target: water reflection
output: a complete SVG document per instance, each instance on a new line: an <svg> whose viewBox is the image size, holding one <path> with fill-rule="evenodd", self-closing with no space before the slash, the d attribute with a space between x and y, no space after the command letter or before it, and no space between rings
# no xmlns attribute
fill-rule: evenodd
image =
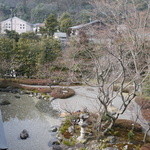
<svg viewBox="0 0 150 150"><path fill-rule="evenodd" d="M4 126L6 135L6 139L8 140L9 148L9 150L43 150L47 150L49 149L48 145L49 141L53 140L54 137L55 139L55 135L50 133L49 131L51 127L52 126L61 124L60 123L60 121L57 116L56 116L57 112L53 111L51 106L49 102L47 100L47 102L33 98L32 98L27 95L21 95L20 98L16 97L16 94L10 93L0 93L0 101L4 100L8 100L11 104L10 105L6 105L0 106L1 111L2 109L2 114L4 122ZM24 129L26 129L29 133L30 138L26 140L20 140L19 137L20 132Z"/></svg>

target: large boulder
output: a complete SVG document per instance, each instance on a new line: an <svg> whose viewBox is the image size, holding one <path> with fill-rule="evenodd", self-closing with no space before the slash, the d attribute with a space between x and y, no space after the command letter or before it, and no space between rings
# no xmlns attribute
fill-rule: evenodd
<svg viewBox="0 0 150 150"><path fill-rule="evenodd" d="M7 100L2 100L0 103L0 105L7 105L12 104Z"/></svg>
<svg viewBox="0 0 150 150"><path fill-rule="evenodd" d="M53 145L52 148L52 150L63 150L61 146L57 145Z"/></svg>
<svg viewBox="0 0 150 150"><path fill-rule="evenodd" d="M58 131L58 127L56 126L52 126L50 130L52 132L57 132Z"/></svg>

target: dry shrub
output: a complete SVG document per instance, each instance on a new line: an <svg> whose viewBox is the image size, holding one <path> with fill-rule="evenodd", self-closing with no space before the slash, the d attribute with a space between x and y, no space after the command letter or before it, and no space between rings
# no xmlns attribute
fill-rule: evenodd
<svg viewBox="0 0 150 150"><path fill-rule="evenodd" d="M144 118L148 121L150 121L150 98L148 97L136 97L135 102L136 100L137 104L141 106L141 111Z"/></svg>
<svg viewBox="0 0 150 150"><path fill-rule="evenodd" d="M142 130L142 126L141 125L130 120L122 119L117 119L114 125L114 127L118 127L123 129L126 130L131 130L134 123L134 131L136 131L141 132Z"/></svg>
<svg viewBox="0 0 150 150"><path fill-rule="evenodd" d="M55 98L59 98L63 99L68 98L75 95L75 91L73 89L67 88L55 88L53 91L52 89L51 96Z"/></svg>
<svg viewBox="0 0 150 150"><path fill-rule="evenodd" d="M150 121L150 108L148 109L143 109L141 110L142 112L143 117L148 121Z"/></svg>
<svg viewBox="0 0 150 150"><path fill-rule="evenodd" d="M132 86L127 86L129 87L123 88L123 92L126 93L130 93L131 90L132 92L133 88ZM113 88L113 91L117 91L120 90L120 86L119 85L115 85Z"/></svg>
<svg viewBox="0 0 150 150"><path fill-rule="evenodd" d="M150 98L148 97L136 97L135 100L142 108L143 109L150 109Z"/></svg>
<svg viewBox="0 0 150 150"><path fill-rule="evenodd" d="M150 150L150 143L146 143L148 144L144 144L140 149L141 150Z"/></svg>

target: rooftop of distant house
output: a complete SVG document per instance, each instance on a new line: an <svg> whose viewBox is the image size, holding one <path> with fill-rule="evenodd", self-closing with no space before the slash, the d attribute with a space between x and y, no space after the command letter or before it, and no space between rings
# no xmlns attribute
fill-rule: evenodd
<svg viewBox="0 0 150 150"><path fill-rule="evenodd" d="M102 21L98 20L96 20L89 22L89 23L77 25L77 26L70 27L70 29L74 30L83 28L84 27L88 26L93 24L100 23L103 25L105 25Z"/></svg>
<svg viewBox="0 0 150 150"><path fill-rule="evenodd" d="M63 32L55 32L54 35L56 37L66 38L67 36L67 34Z"/></svg>

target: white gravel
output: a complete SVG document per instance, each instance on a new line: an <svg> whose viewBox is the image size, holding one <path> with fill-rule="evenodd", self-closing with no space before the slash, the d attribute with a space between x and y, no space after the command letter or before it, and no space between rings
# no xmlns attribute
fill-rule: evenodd
<svg viewBox="0 0 150 150"><path fill-rule="evenodd" d="M92 112L97 112L100 106L99 107L99 103L97 99L98 91L97 93L97 88L93 87L81 86L73 86L69 88L71 88L75 90L75 96L65 99L55 99L52 103L53 108L61 112L66 112L66 110L71 112L75 111L82 110L85 108ZM137 115L139 117L138 122L139 123L143 126L144 129L147 129L148 125L147 126L147 121L145 120L141 114L140 108L134 100L129 104L129 105L124 113L118 117L121 119L126 119L134 121L137 119ZM120 108L122 101L120 96L117 96L113 101L113 106L117 107L115 108Z"/></svg>

